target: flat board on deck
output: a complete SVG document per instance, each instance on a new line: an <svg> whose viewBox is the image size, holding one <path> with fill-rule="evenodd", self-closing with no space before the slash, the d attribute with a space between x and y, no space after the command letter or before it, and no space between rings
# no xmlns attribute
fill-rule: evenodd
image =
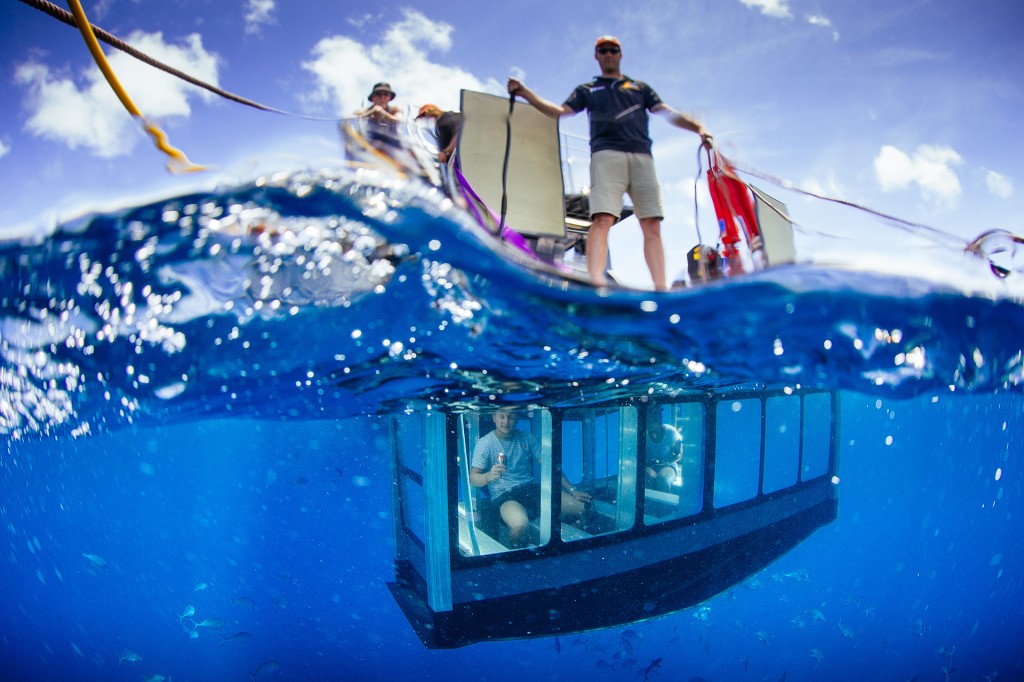
<svg viewBox="0 0 1024 682"><path fill-rule="evenodd" d="M565 237L564 193L559 142L558 121L542 114L529 104L520 101L515 104L511 119L512 130L506 188L507 196L506 225L523 235ZM457 146L462 171L472 188L496 215L500 214L502 193L502 176L506 150L507 127L509 120L509 99L504 97L464 90L461 95L461 110L465 118Z"/></svg>

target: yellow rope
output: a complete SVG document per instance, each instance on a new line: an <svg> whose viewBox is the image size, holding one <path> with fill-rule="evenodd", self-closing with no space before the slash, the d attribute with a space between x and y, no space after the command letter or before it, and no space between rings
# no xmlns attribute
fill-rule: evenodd
<svg viewBox="0 0 1024 682"><path fill-rule="evenodd" d="M69 6L74 16L80 31L97 65L125 108L142 126L145 131L152 137L157 148L168 156L167 170L172 173L180 173L202 171L207 168L192 163L183 152L169 144L166 134L157 126L147 121L119 82L102 50L79 0L68 0Z"/></svg>

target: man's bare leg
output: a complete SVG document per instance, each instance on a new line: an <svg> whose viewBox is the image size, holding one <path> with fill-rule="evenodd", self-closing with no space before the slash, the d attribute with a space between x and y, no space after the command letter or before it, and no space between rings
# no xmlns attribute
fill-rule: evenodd
<svg viewBox="0 0 1024 682"><path fill-rule="evenodd" d="M642 231L644 242L644 256L656 291L668 291L665 260L663 243L661 237L661 218L653 217L639 220Z"/></svg>
<svg viewBox="0 0 1024 682"><path fill-rule="evenodd" d="M524 507L518 501L510 500L503 503L499 509L499 513L501 518L509 528L510 542L512 548L518 548L522 546L526 529L529 523L529 517Z"/></svg>
<svg viewBox="0 0 1024 682"><path fill-rule="evenodd" d="M592 223L588 231L586 250L588 270L593 286L607 286L606 270L608 251L608 237L610 230L616 219L613 215L606 213L599 213L592 217Z"/></svg>

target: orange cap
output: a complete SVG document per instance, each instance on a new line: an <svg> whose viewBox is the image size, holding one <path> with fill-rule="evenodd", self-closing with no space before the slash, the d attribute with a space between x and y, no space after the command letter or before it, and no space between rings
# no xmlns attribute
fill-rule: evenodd
<svg viewBox="0 0 1024 682"><path fill-rule="evenodd" d="M604 35L595 40L595 48L600 46L604 44L610 44L621 48L621 44L619 40L612 36L608 35Z"/></svg>
<svg viewBox="0 0 1024 682"><path fill-rule="evenodd" d="M437 105L433 104L425 104L420 108L416 118L418 119L424 117L440 118L443 113Z"/></svg>

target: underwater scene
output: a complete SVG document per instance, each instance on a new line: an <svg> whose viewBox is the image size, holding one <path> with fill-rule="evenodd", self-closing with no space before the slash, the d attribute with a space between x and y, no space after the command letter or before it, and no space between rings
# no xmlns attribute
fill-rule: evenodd
<svg viewBox="0 0 1024 682"><path fill-rule="evenodd" d="M0 680L370 680L395 678L501 680L1024 680L1024 555L1020 524L1024 362L1024 314L1019 253L1001 261L934 244L913 252L903 270L824 261L782 266L667 293L593 288L512 255L433 187L357 171L272 174L247 183L66 221L44 236L5 243L0 250L0 432L0 510L6 550L0 562ZM399 414L470 414L502 405L563 409L684 394L808 390L835 392L838 516L756 574L692 608L620 625L435 650L426 648L386 585L395 580L395 511L390 420ZM512 579L529 581L530 561L493 564Z"/></svg>

